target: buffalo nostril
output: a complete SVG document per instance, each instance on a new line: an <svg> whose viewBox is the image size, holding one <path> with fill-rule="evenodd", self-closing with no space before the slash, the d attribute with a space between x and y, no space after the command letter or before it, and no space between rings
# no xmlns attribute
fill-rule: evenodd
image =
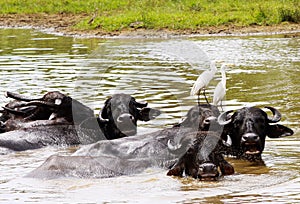
<svg viewBox="0 0 300 204"><path fill-rule="evenodd" d="M216 171L217 169L216 165L212 163L208 162L206 163L204 163L199 166L199 170L203 172L207 172Z"/></svg>
<svg viewBox="0 0 300 204"><path fill-rule="evenodd" d="M133 122L134 120L134 118L131 114L125 113L123 114L122 114L117 118L117 122L120 123L129 122Z"/></svg>
<svg viewBox="0 0 300 204"><path fill-rule="evenodd" d="M242 140L246 142L255 142L259 141L259 136L257 134L253 133L247 133L242 136Z"/></svg>
<svg viewBox="0 0 300 204"><path fill-rule="evenodd" d="M198 173L198 178L200 178L202 180L213 180L217 179L217 178L219 174L219 172L217 166L212 163L208 162L210 163L204 163L200 165L199 164Z"/></svg>
<svg viewBox="0 0 300 204"><path fill-rule="evenodd" d="M209 116L211 117L206 118L204 121L205 124L209 124L214 121L216 121L217 118L213 116Z"/></svg>
<svg viewBox="0 0 300 204"><path fill-rule="evenodd" d="M204 124L210 124L210 120L206 119L204 120Z"/></svg>
<svg viewBox="0 0 300 204"><path fill-rule="evenodd" d="M119 123L123 122L123 120L124 120L122 116L119 116L117 119L118 124Z"/></svg>

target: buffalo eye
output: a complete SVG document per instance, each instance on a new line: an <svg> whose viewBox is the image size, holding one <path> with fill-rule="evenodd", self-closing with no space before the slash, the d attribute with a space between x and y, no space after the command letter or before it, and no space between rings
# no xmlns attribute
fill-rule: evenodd
<svg viewBox="0 0 300 204"><path fill-rule="evenodd" d="M233 121L233 122L235 129L236 127L240 127L242 123L242 121L240 120L237 120Z"/></svg>
<svg viewBox="0 0 300 204"><path fill-rule="evenodd" d="M259 128L263 128L266 124L266 120L263 118L257 118L254 120L254 124L256 124Z"/></svg>
<svg viewBox="0 0 300 204"><path fill-rule="evenodd" d="M259 118L255 121L260 124L265 124L265 120L263 118Z"/></svg>

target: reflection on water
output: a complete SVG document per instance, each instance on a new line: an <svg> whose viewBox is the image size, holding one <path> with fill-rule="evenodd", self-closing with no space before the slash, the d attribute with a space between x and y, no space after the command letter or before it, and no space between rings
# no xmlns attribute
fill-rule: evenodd
<svg viewBox="0 0 300 204"><path fill-rule="evenodd" d="M223 61L232 64L227 71L227 90L225 110L250 105L264 106L268 104L279 109L283 115L281 123L287 125L295 130L295 136L279 139L267 139L264 155L265 166L256 166L250 163L229 158L229 162L234 165L237 174L223 178L218 182L201 182L188 178L172 178L165 176L165 169L148 169L143 174L98 180L62 179L45 181L21 178L27 173L41 164L48 157L53 154L70 154L75 148L51 147L0 156L0 202L43 202L82 203L101 202L116 203L149 202L172 203L176 202L191 203L207 202L212 203L251 203L255 202L300 203L300 183L299 120L300 116L299 73L300 69L299 52L299 38L286 38L282 36L247 37L227 37L195 38L187 40L177 39L166 40L154 39L79 39L51 35L29 30L2 30L0 32L0 68L1 76L0 85L2 93L7 90L29 95L41 95L48 91L59 90L81 101L92 108L97 114L106 98L117 92L125 92L133 95L139 100L146 100L152 107L159 108L163 113L155 120L139 124L139 134L169 126L179 121L189 108L196 104L196 99L188 94L194 81L201 72L209 67L209 60ZM207 92L211 100L213 89L222 76L218 73L216 79L212 81ZM1 106L7 102L6 98L0 93Z"/></svg>

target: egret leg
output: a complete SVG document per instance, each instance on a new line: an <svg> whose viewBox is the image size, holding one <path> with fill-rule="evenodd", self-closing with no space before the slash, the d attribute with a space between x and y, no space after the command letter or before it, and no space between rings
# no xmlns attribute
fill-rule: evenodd
<svg viewBox="0 0 300 204"><path fill-rule="evenodd" d="M209 103L206 96L205 92L205 88L203 92L203 93L205 97L205 99L207 103L208 105Z"/></svg>
<svg viewBox="0 0 300 204"><path fill-rule="evenodd" d="M200 90L197 95L198 96L197 99L198 106L200 106Z"/></svg>
<svg viewBox="0 0 300 204"><path fill-rule="evenodd" d="M220 106L223 113L224 112L222 104L222 99L220 102Z"/></svg>

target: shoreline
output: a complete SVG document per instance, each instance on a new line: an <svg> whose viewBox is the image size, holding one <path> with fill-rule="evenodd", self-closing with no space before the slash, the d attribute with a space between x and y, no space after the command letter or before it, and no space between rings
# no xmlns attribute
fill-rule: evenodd
<svg viewBox="0 0 300 204"><path fill-rule="evenodd" d="M82 30L74 29L73 26L82 18L86 18L86 15L58 14L17 14L19 15L11 14L7 14L5 15L0 15L0 28L32 29L51 34L63 36L67 36L81 38L155 38L178 38L183 37L187 38L194 37L235 36L253 36L276 35L284 34L285 35L290 35L294 37L300 36L300 24L286 22L278 25L266 26L260 26L256 25L248 26L243 26L227 25L203 27L196 30L187 29L183 30L178 30L158 29L160 30L134 29L135 28L119 31L107 32L100 29L88 30Z"/></svg>

